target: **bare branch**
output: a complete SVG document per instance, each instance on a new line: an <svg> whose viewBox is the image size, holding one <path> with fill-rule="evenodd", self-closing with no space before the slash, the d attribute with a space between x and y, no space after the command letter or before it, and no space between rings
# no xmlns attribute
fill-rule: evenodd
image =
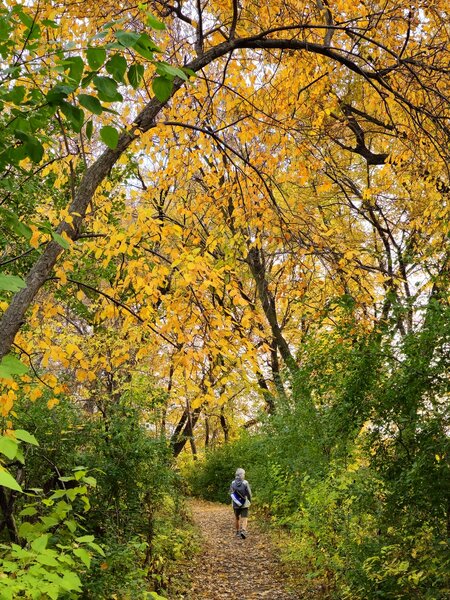
<svg viewBox="0 0 450 600"><path fill-rule="evenodd" d="M236 29L238 18L238 0L232 0L233 10L232 22L230 27L229 38L229 39L233 39L235 36Z"/></svg>

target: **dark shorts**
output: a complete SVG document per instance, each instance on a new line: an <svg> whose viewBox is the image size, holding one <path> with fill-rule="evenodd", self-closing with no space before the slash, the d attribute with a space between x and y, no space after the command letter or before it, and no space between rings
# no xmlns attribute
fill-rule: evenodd
<svg viewBox="0 0 450 600"><path fill-rule="evenodd" d="M246 508L242 508L235 508L233 509L236 517L244 517L244 518L248 517L248 507Z"/></svg>

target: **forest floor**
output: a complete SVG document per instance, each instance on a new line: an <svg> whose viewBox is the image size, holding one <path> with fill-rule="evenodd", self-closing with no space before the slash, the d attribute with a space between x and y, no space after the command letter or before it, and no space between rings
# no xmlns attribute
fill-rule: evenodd
<svg viewBox="0 0 450 600"><path fill-rule="evenodd" d="M188 600L299 600L301 596L289 587L274 546L271 542L269 534L260 530L250 516L247 540L240 539L235 536L234 525L234 516L230 506L196 500L190 502L193 519L199 531L199 545L201 550L188 564L180 565L179 576L188 583L189 592L176 596Z"/></svg>

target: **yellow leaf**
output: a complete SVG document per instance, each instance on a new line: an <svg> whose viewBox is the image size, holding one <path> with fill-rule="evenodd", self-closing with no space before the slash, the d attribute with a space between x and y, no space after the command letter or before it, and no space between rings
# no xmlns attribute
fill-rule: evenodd
<svg viewBox="0 0 450 600"><path fill-rule="evenodd" d="M74 352L78 351L78 347L74 344L72 343L68 343L70 344L67 344L65 349L68 356L71 356Z"/></svg>
<svg viewBox="0 0 450 600"><path fill-rule="evenodd" d="M203 401L203 398L201 397L196 397L191 403L191 408L194 409L200 407Z"/></svg>
<svg viewBox="0 0 450 600"><path fill-rule="evenodd" d="M77 381L82 382L86 381L88 375L86 371L83 369L77 369L76 373L76 377Z"/></svg>
<svg viewBox="0 0 450 600"><path fill-rule="evenodd" d="M41 397L42 397L43 393L41 389L37 387L35 387L29 394L29 399L32 401L34 401Z"/></svg>
<svg viewBox="0 0 450 600"><path fill-rule="evenodd" d="M6 394L5 394L0 397L0 401L1 411L2 416L7 416L9 413L13 405L14 401L12 398L11 398Z"/></svg>
<svg viewBox="0 0 450 600"><path fill-rule="evenodd" d="M39 243L40 233L38 229L32 226L31 225L32 231L32 235L29 241L29 243L33 248L37 248L39 247Z"/></svg>

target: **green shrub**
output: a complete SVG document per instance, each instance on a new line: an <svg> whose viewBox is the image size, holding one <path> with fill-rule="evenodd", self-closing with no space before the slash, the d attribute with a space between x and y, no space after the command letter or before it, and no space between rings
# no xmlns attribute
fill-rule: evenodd
<svg viewBox="0 0 450 600"><path fill-rule="evenodd" d="M94 600L109 599L115 596L122 598L144 598L147 592L165 590L171 565L184 551L190 552L190 546L183 533L190 528L178 518L182 512L181 482L173 467L170 448L166 440L152 436L140 424L139 410L120 401L110 406L106 414L88 415L67 398L50 411L43 404L24 401L18 407L17 424L35 433L41 440L40 447L29 448L23 484L29 489L39 487L49 490L56 488L61 493L61 479L71 474L74 465L81 464L95 476L97 484L91 491L89 498L89 513L84 515L83 526L85 535L93 536L104 549L105 557L92 558L91 569L79 573L84 598ZM18 502L16 512L23 508L23 503Z"/></svg>

